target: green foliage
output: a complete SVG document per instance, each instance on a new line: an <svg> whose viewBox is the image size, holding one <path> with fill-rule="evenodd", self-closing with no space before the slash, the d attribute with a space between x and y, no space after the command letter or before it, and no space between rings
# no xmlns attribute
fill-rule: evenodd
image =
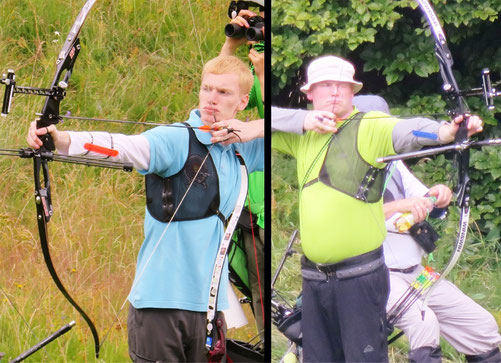
<svg viewBox="0 0 501 363"><path fill-rule="evenodd" d="M272 25L273 48L272 63L272 92L280 98L285 97L296 82L298 69L305 66L311 58L326 54L336 54L352 60L358 67L357 77L365 82L365 92L379 93L385 88L382 83L396 86L384 91L389 101L396 106L403 101L400 93L408 98L412 94L436 92L439 86L435 83L433 89L422 83L422 79L438 73L438 65L433 51L434 43L428 24L424 25L420 9L416 9L417 3L409 0L393 1L382 0L370 1L308 1L278 0L273 2ZM445 30L458 72L457 76L463 86L479 87L480 67L487 67L497 71L501 70L500 58L491 55L499 55L499 40L491 35L499 31L498 15L501 10L501 4L494 0L488 1L476 0L467 2L459 1L448 2L434 1L433 6ZM398 90L409 85L405 91ZM362 75L362 71L371 73Z"/></svg>

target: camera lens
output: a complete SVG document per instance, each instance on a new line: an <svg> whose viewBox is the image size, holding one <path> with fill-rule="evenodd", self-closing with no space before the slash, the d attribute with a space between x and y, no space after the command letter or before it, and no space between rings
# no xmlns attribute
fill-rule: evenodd
<svg viewBox="0 0 501 363"><path fill-rule="evenodd" d="M238 26L240 25L230 23L225 26L225 34L227 37L234 38L240 38L244 36L245 34L245 28Z"/></svg>
<svg viewBox="0 0 501 363"><path fill-rule="evenodd" d="M263 24L261 23L259 24L256 25L258 26L248 28L245 34L248 40L253 41L259 41L264 39L263 32L262 33Z"/></svg>

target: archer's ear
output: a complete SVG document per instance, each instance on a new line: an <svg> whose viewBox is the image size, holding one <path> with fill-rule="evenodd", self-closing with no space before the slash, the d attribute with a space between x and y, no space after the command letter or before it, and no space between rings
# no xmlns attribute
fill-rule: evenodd
<svg viewBox="0 0 501 363"><path fill-rule="evenodd" d="M241 100L238 106L238 111L241 111L245 109L246 108L249 101L249 95L247 94L243 96L242 95Z"/></svg>
<svg viewBox="0 0 501 363"><path fill-rule="evenodd" d="M312 97L310 91L307 91L306 95L307 99L311 102L312 101Z"/></svg>

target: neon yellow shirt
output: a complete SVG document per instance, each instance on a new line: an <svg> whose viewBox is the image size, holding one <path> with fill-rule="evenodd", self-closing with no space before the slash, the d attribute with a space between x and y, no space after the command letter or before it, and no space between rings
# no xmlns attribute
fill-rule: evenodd
<svg viewBox="0 0 501 363"><path fill-rule="evenodd" d="M382 207L382 199L378 202L369 204L338 191L320 182L318 182L303 189L300 195L300 227L303 252L312 261L316 263L333 263L374 250L381 245L385 238L386 234L385 222ZM395 125L399 120L380 112L369 112L362 118L357 138L357 148L360 156L371 165L382 168L385 164L375 162L377 157L395 154L392 142L392 132ZM298 181L302 183L308 170L324 145L330 138L332 134L320 134L313 132L308 132L303 135L277 132L272 135L272 147L296 158ZM318 176L326 151L326 147L312 168L307 181L314 179ZM361 182L353 179L353 183ZM339 157L343 157L341 151ZM353 177L347 174L347 178ZM352 115L357 112L356 108Z"/></svg>

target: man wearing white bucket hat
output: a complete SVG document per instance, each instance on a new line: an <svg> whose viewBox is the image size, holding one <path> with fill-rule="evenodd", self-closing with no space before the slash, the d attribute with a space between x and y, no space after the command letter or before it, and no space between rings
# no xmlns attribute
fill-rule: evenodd
<svg viewBox="0 0 501 363"><path fill-rule="evenodd" d="M386 234L382 205L383 175L384 164L375 162L377 157L419 149L424 146L451 142L463 118L458 116L452 123L439 123L424 119L400 120L380 111L361 113L352 104L354 96L362 87L362 83L354 79L355 69L348 61L334 56L324 56L311 61L307 71L307 82L301 89L312 103L314 111L272 109L272 127L274 131L295 129L282 127L285 122L295 125L300 121L304 128L325 132L321 133L308 131L303 135L275 131L272 138L272 147L297 158L297 172L300 185L300 227L303 252L302 267L303 280L302 339L304 361L354 361L377 362L387 361L386 303L388 295L389 280L381 246ZM469 134L481 131L481 119L471 116L468 125ZM414 136L414 130L436 135L436 140Z"/></svg>
<svg viewBox="0 0 501 363"><path fill-rule="evenodd" d="M305 93L308 93L312 85L324 81L336 81L349 83L353 85L353 93L358 93L361 89L363 85L362 83L354 80L355 69L352 64L339 57L331 56L326 56L315 59L308 68L308 83L302 86L300 90Z"/></svg>

